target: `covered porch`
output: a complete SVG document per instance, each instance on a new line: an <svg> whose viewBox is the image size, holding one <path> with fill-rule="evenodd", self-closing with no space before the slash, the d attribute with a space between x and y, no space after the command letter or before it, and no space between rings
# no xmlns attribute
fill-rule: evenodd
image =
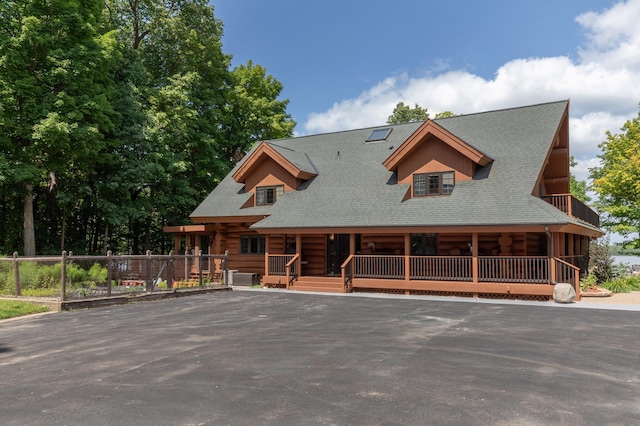
<svg viewBox="0 0 640 426"><path fill-rule="evenodd" d="M265 286L297 290L343 292L362 291L410 294L456 294L468 296L527 296L533 298L548 298L552 296L555 283L562 282L570 283L579 295L580 264L586 265L589 236L542 229L528 229L521 232L500 232L496 229L483 232L452 232L448 230L432 230L440 232L408 232L400 234L378 232L341 234L266 234L265 272L261 280Z"/></svg>

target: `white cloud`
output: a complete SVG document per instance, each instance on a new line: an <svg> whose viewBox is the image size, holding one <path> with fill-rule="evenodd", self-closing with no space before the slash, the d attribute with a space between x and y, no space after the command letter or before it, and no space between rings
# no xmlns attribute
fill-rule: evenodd
<svg viewBox="0 0 640 426"><path fill-rule="evenodd" d="M575 173L584 179L588 174L586 168L591 167L599 151L598 144L604 140L606 129L616 133L624 122L636 115L640 96L640 27L640 0L630 0L616 4L603 12L587 12L575 18L585 31L585 45L579 47L579 57L576 61L564 56L556 57L515 59L506 63L498 69L493 79L486 79L465 71L452 71L439 74L413 77L406 74L389 77L356 97L338 102L325 112L311 114L304 126L305 133L319 133L378 125L386 122L388 116L399 101L427 106L432 115L447 110L457 113L468 113L566 99L571 99L571 115L570 130L572 153L579 161L579 171Z"/></svg>

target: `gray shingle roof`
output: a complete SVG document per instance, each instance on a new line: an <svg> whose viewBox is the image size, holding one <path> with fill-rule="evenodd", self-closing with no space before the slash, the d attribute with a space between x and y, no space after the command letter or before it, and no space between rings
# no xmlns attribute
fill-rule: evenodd
<svg viewBox="0 0 640 426"><path fill-rule="evenodd" d="M271 145L300 169L318 174L296 191L285 192L273 206L240 208L251 196L243 191L243 185L233 181L231 172L196 209L190 217L241 216L270 215L252 227L263 229L274 228L448 226L473 225L513 225L579 223L541 199L531 195L567 105L568 101L550 103L433 120L472 146L494 159L493 163L477 171L473 180L458 182L451 196L413 198L402 202L409 186L395 183L395 174L387 170L382 164L423 122L396 125L386 141L365 143L373 128L361 129L271 141Z"/></svg>

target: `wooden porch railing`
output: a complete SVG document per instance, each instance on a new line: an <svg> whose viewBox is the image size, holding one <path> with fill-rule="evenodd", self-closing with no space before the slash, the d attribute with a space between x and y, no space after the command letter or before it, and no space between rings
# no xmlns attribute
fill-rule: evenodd
<svg viewBox="0 0 640 426"><path fill-rule="evenodd" d="M352 288L353 276L353 259L354 255L350 255L341 266L341 273L343 285L346 292L350 292Z"/></svg>
<svg viewBox="0 0 640 426"><path fill-rule="evenodd" d="M567 283L571 284L574 288L577 296L578 301L580 297L580 286L579 277L580 269L576 266L570 264L560 259L554 258L552 265L552 272L554 279L556 283Z"/></svg>
<svg viewBox="0 0 640 426"><path fill-rule="evenodd" d="M285 265L286 271L286 278L287 288L291 286L293 281L298 277L298 260L301 256L299 254L295 254Z"/></svg>
<svg viewBox="0 0 640 426"><path fill-rule="evenodd" d="M437 256L410 256L410 280L417 280L459 281L473 281L472 270L472 257L465 257Z"/></svg>
<svg viewBox="0 0 640 426"><path fill-rule="evenodd" d="M549 272L549 258L545 257L478 257L478 282L541 284L547 284L551 283ZM409 280L473 282L473 259L468 256L409 256ZM346 286L355 278L394 279L405 279L405 256L367 255L351 255L342 266L342 272L343 280Z"/></svg>
<svg viewBox="0 0 640 426"><path fill-rule="evenodd" d="M599 228L600 224L599 214L581 201L569 194L559 194L557 195L553 195L541 196L541 198L560 210L569 215L582 220Z"/></svg>
<svg viewBox="0 0 640 426"><path fill-rule="evenodd" d="M296 256L295 254L275 255L270 254L268 257L268 271L266 271L268 275L278 275L283 276L287 275L287 264Z"/></svg>
<svg viewBox="0 0 640 426"><path fill-rule="evenodd" d="M405 279L405 273L404 256L372 255L353 255L353 273L355 277L363 278Z"/></svg>
<svg viewBox="0 0 640 426"><path fill-rule="evenodd" d="M549 261L548 257L478 257L478 282L503 282L537 284L549 284Z"/></svg>

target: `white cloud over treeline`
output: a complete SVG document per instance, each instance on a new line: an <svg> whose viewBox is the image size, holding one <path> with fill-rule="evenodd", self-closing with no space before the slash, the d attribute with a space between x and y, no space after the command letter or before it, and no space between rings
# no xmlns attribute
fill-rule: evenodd
<svg viewBox="0 0 640 426"><path fill-rule="evenodd" d="M412 76L405 74L390 76L354 98L335 103L328 111L311 114L303 126L305 133L319 133L378 125L385 122L396 104L401 101L408 105L418 104L429 109L432 117L436 112L448 111L463 114L567 99L571 101L570 122L571 152L579 163L573 171L577 178L583 180L588 177L588 168L598 165L597 156L600 152L598 146L606 137L606 130L617 133L624 122L636 116L640 97L640 0L629 0L614 4L611 8L600 12L587 12L576 17L585 34L584 44L576 47L577 55L573 59L566 56L514 59L498 68L493 79L486 79L464 70L455 70L433 75Z"/></svg>

